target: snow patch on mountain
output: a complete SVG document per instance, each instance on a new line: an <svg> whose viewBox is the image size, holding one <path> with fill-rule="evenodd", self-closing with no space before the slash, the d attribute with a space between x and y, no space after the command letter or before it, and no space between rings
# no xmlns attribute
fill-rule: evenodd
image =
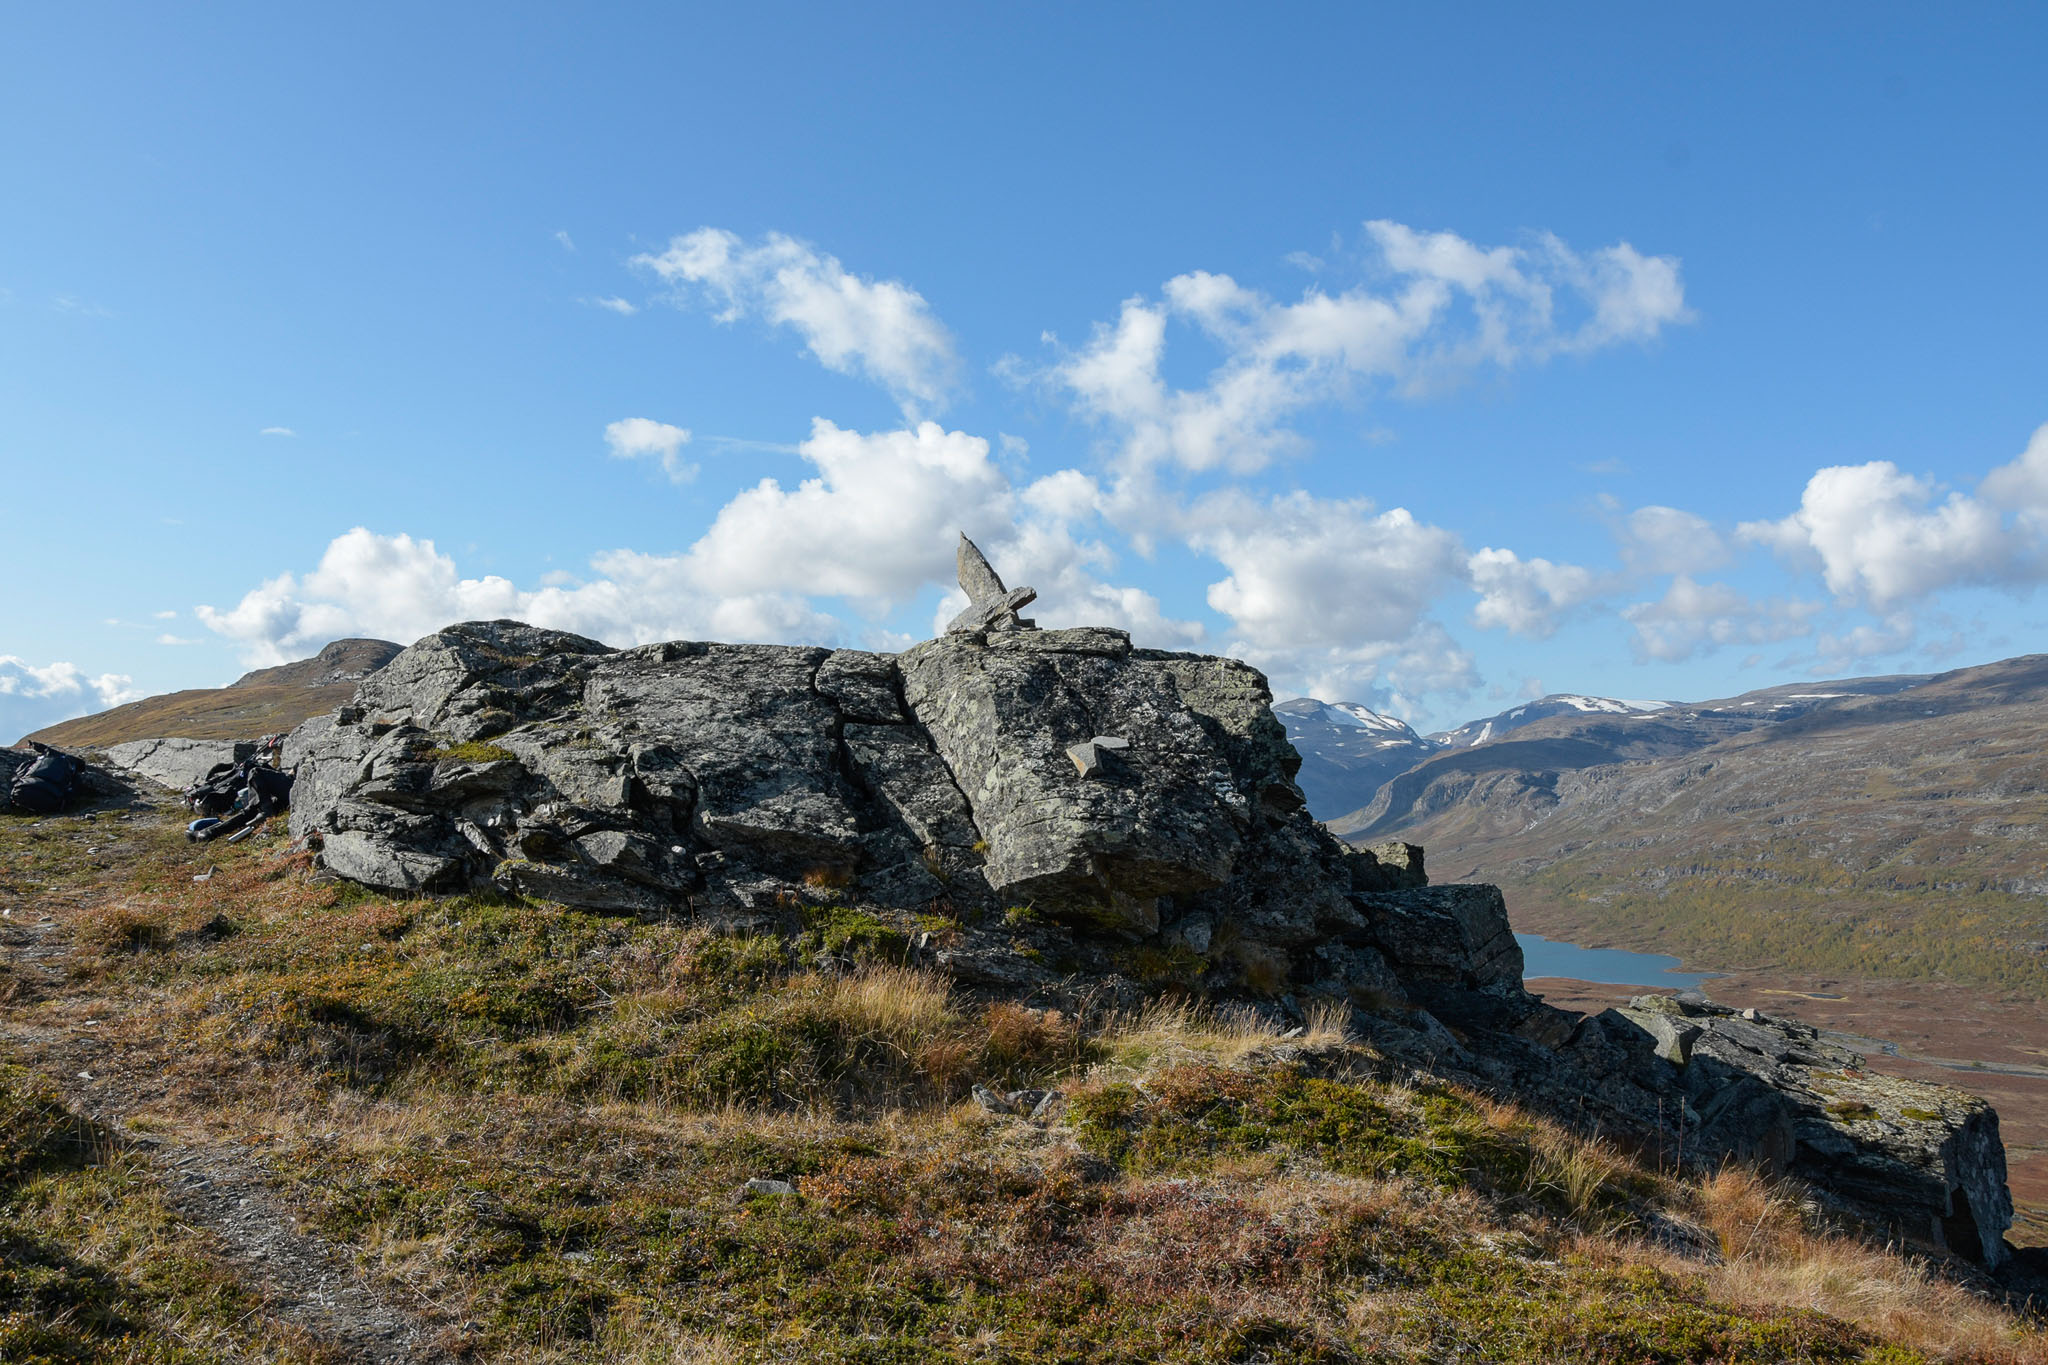
<svg viewBox="0 0 2048 1365"><path fill-rule="evenodd" d="M1531 702L1524 703L1494 716L1471 721L1455 729L1435 734L1428 737L1439 746L1457 748L1472 747L1547 717L1565 714L1609 714L1623 717L1648 715L1669 709L1674 704L1663 700L1610 698L1582 694L1552 694Z"/></svg>
<svg viewBox="0 0 2048 1365"><path fill-rule="evenodd" d="M1380 784L1437 751L1440 746L1424 738L1405 722L1358 703L1299 698L1276 704L1272 709L1305 761L1297 779L1307 797L1311 812L1326 820L1349 812L1368 802Z"/></svg>

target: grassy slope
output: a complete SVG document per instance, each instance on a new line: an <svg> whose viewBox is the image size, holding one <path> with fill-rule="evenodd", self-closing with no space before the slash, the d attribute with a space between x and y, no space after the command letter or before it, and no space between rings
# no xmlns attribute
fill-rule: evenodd
<svg viewBox="0 0 2048 1365"><path fill-rule="evenodd" d="M287 731L306 719L329 712L353 699L355 682L316 687L290 684L187 690L141 700L48 727L24 738L69 748L101 747L133 740L168 736L215 740L249 740L266 733Z"/></svg>
<svg viewBox="0 0 2048 1365"><path fill-rule="evenodd" d="M2016 882L2048 886L2040 853L2048 825L2048 711L2032 686L1965 707L1934 685L1903 697L1859 704L1843 719L1754 732L1682 757L1607 767L1560 784L1564 802L1553 808L1461 803L1394 833L1426 845L1438 879L1469 878L1502 884L1520 926L1572 939L1667 951L1710 965L1950 981L2048 997L2048 898L2013 891Z"/></svg>
<svg viewBox="0 0 2048 1365"><path fill-rule="evenodd" d="M346 639L332 642L312 658L250 672L226 689L193 689L152 697L51 726L25 737L66 748L100 747L128 741L172 736L192 739L243 740L291 729L305 719L328 712L352 700L356 681L322 682L344 673L362 674L381 667L400 650L398 644L372 639Z"/></svg>
<svg viewBox="0 0 2048 1365"><path fill-rule="evenodd" d="M2043 1337L1900 1261L1804 1227L1796 1203L1741 1175L1682 1182L1478 1096L1398 1074L1328 1029L1295 1044L1185 1005L1130 1018L1083 1018L960 997L937 979L890 965L906 929L841 905L792 910L791 937L736 937L491 899L387 900L319 880L273 846L191 850L167 816L122 824L0 819L0 904L48 909L74 947L62 982L0 978L0 1036L26 1065L52 1067L37 1041L90 1011L97 1038L154 1083L130 1096L131 1125L232 1137L254 1149L309 1222L442 1321L451 1350L506 1361L1578 1361L2048 1361ZM153 1227L146 1172L107 1142L74 1143L41 1078L0 1072L58 1138L27 1140L33 1156L0 1168L0 1231L35 1226L43 1260L77 1268L33 1287L0 1277L0 1332L72 1331L112 1295L137 1346L91 1358L175 1359L189 1325L233 1321L235 1283L197 1234L179 1246L193 1267L168 1286L147 1278L121 1230ZM989 1114L962 1099L975 1083L1058 1083L1069 1103L1049 1122ZM755 1176L792 1180L795 1195L742 1195ZM100 1199L93 1219L49 1217L64 1200ZM826 949L866 965L823 974L812 963ZM290 1358L301 1342L251 1344L250 1358ZM1689 1259L1665 1248L1689 1236L1712 1253ZM204 884L191 880L197 856L221 865Z"/></svg>

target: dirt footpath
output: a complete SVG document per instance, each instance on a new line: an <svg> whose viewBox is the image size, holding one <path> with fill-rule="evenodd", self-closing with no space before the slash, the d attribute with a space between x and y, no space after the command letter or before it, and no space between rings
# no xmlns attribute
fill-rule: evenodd
<svg viewBox="0 0 2048 1365"><path fill-rule="evenodd" d="M454 1358L434 1343L448 1333L449 1323L430 1303L402 1302L358 1272L351 1251L302 1231L254 1151L231 1137L153 1122L140 1132L129 1121L147 1112L192 1111L168 1093L170 1067L97 1014L94 1000L72 994L66 967L72 951L67 914L95 894L88 891L36 896L0 893L0 956L23 997L0 1009L0 1055L29 1067L56 1083L72 1109L112 1133L155 1173L167 1204L216 1241L227 1264L277 1318L301 1328L348 1359L383 1365L434 1365ZM120 857L119 834L94 835L94 855L111 861Z"/></svg>

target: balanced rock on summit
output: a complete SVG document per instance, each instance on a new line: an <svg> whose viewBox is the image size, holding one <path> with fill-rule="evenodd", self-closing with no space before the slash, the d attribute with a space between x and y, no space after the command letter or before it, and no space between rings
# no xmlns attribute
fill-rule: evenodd
<svg viewBox="0 0 2048 1365"><path fill-rule="evenodd" d="M1331 887L1346 876L1344 851L1305 815L1263 677L1239 662L1133 650L1124 633L1107 629L952 633L896 657L807 647L678 643L623 650L510 621L459 625L425 638L363 684L354 705L294 732L288 759L302 762L293 833L318 833L327 865L351 878L391 890L451 890L486 882L592 909L766 904L807 884L831 886L867 903L913 910L937 901L1029 903L1050 917L1119 923L1143 936L1175 916L1224 913L1253 897L1247 874ZM1085 778L1066 750L1111 734L1124 742L1113 768ZM1310 895L1293 918L1266 916L1282 939L1314 937L1318 899ZM1320 908L1347 919L1339 897Z"/></svg>

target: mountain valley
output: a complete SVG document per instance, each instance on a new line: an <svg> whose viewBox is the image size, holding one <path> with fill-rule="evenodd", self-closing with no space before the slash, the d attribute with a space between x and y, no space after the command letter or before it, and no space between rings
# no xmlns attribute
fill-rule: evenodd
<svg viewBox="0 0 2048 1365"><path fill-rule="evenodd" d="M1328 788L1314 744L1303 748L1302 786L1335 833L1360 843L1395 837L1428 847L1433 874L1501 884L1516 928L1574 944L1668 953L1721 976L1707 987L1718 1001L1784 1010L1816 1024L1872 1039L1870 1065L1910 1076L1945 1075L1998 1103L2011 1147L2012 1183L2026 1237L2048 1242L2048 1074L2037 1074L2048 1039L2048 657L2030 656L1945 673L1788 684L1713 702L1634 709L1554 710L1465 748L1437 747L1350 811L1315 801ZM1553 1002L1584 1009L1627 996L1629 988L1545 980L1533 986ZM1276 707L1292 727L1301 705ZM1450 733L1484 732L1484 720Z"/></svg>
<svg viewBox="0 0 2048 1365"><path fill-rule="evenodd" d="M1520 927L1580 942L1671 952L1718 969L1772 964L1789 970L1931 980L2048 995L2048 875L2041 852L2048 829L2048 656L2029 656L1933 676L1862 679L1771 688L1720 701L1633 714L1556 714L1469 749L1440 751L1385 783L1367 806L1327 818L1334 833L1359 842L1398 838L1425 845L1444 875L1482 876L1507 888Z"/></svg>

